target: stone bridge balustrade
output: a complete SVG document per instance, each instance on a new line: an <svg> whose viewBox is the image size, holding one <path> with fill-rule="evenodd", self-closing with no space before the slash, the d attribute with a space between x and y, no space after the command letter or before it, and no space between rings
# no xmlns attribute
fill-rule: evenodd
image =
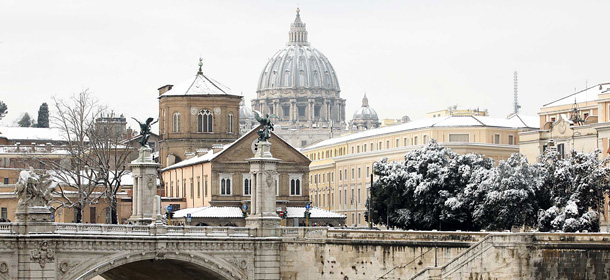
<svg viewBox="0 0 610 280"><path fill-rule="evenodd" d="M610 233L509 233L364 230L318 227L280 227L278 236L261 236L256 228L234 227L208 227L149 225L53 224L53 232L20 234L23 223L0 223L0 279L90 279L98 274L115 279L166 279L193 278L195 274L215 280L264 279L389 279L465 279L477 276L496 279L546 279L553 278L576 279L608 279L610 275ZM269 267L274 271L280 267L279 275L265 273Z"/></svg>

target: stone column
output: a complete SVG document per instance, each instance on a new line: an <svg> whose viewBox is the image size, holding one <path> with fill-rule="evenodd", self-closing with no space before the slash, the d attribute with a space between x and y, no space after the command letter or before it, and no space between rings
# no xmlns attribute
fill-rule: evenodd
<svg viewBox="0 0 610 280"><path fill-rule="evenodd" d="M155 197L157 194L157 186L156 182L157 178L157 170L161 165L153 161L151 153L153 149L146 147L141 147L139 151L139 157L135 160L131 162L130 166L132 170L132 175L134 179L133 184L132 205L132 215L128 220L133 223L147 225L155 221L156 217L155 208Z"/></svg>
<svg viewBox="0 0 610 280"><path fill-rule="evenodd" d="M257 235L262 236L277 236L279 232L278 228L281 224L281 220L276 212L275 177L277 173L276 169L276 165L280 160L273 157L270 152L271 143L266 141L257 143L257 149L254 157L246 160L250 163L250 172L253 178L252 182L251 207L251 212L250 216L246 218L246 226L257 228Z"/></svg>

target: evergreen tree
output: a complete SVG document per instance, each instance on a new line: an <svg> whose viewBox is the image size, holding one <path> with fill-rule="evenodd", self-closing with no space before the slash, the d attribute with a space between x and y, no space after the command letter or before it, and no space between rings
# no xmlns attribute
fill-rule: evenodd
<svg viewBox="0 0 610 280"><path fill-rule="evenodd" d="M33 125L32 120L28 113L26 112L18 122L18 125L21 127L29 127Z"/></svg>
<svg viewBox="0 0 610 280"><path fill-rule="evenodd" d="M8 112L8 108L6 104L2 101L0 101L0 121Z"/></svg>
<svg viewBox="0 0 610 280"><path fill-rule="evenodd" d="M39 108L37 122L37 127L46 128L50 127L49 126L49 109L47 103L42 103L42 104Z"/></svg>

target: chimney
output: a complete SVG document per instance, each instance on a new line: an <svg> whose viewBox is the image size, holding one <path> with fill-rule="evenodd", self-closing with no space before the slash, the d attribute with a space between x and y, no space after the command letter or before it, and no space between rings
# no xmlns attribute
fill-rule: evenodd
<svg viewBox="0 0 610 280"><path fill-rule="evenodd" d="M200 148L202 149L197 149L196 154L197 156L201 156L205 154L210 150L206 148Z"/></svg>
<svg viewBox="0 0 610 280"><path fill-rule="evenodd" d="M168 85L170 84L163 86L159 88L158 87L159 95L159 96L172 89L173 87L173 85Z"/></svg>
<svg viewBox="0 0 610 280"><path fill-rule="evenodd" d="M196 155L196 153L187 151L185 151L184 156L185 154L185 159L189 159L195 157Z"/></svg>
<svg viewBox="0 0 610 280"><path fill-rule="evenodd" d="M217 153L223 150L224 145L222 144L213 144L212 147L213 153Z"/></svg>

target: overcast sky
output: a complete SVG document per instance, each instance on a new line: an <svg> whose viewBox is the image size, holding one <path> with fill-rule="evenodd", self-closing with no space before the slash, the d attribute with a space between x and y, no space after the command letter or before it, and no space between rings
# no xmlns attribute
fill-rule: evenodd
<svg viewBox="0 0 610 280"><path fill-rule="evenodd" d="M542 105L592 85L610 81L610 1L328 1L185 1L12 1L0 0L0 99L8 105L9 113L0 124L11 125L26 111L35 118L41 102L50 102L53 95L64 98L87 88L116 112L141 119L158 115L157 87L167 84L179 84L195 76L199 57L203 57L204 73L229 87L237 94L242 93L248 102L254 98L259 76L268 59L287 42L290 23L295 19L295 7L300 6L302 20L306 23L311 45L325 54L335 68L342 91L341 96L347 99L347 119L360 107L363 94L367 93L370 104L382 118L399 118L405 114L414 119L425 119L425 113L456 104L463 107L489 109L491 116L505 117L512 111L514 70L519 72L519 98L523 114L535 115Z"/></svg>

